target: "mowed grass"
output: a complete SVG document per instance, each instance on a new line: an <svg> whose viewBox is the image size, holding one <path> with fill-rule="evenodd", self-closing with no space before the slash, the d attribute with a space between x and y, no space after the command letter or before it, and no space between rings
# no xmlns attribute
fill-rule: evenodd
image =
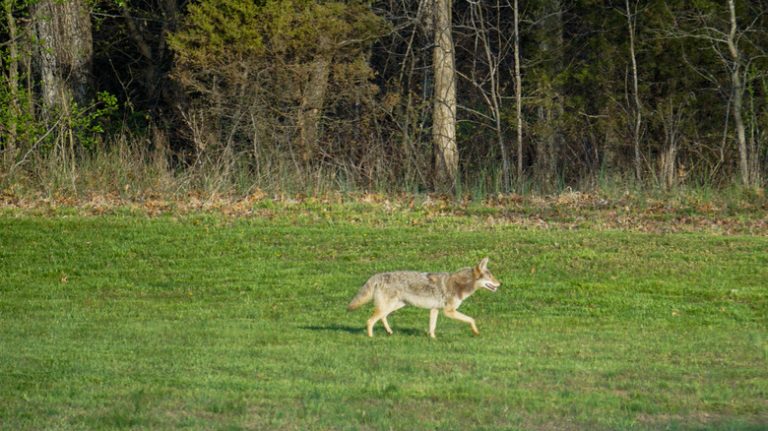
<svg viewBox="0 0 768 431"><path fill-rule="evenodd" d="M262 218L233 218L211 214L153 217L131 214L96 217L65 213L47 217L8 211L0 217L0 428L9 430L68 429L371 429L554 429L683 429L761 430L768 428L768 239L764 237L636 233L605 230L547 230L483 225L453 217L437 218L413 225L412 220L367 213L364 207L342 217L299 216ZM373 339L366 338L363 327L372 307L347 313L346 304L372 273L400 269L432 271L453 270L476 263L485 255L491 258L490 268L503 283L498 293L478 292L462 305L461 311L476 318L481 334L474 338L467 325L439 316L436 341L426 337L429 311L408 307L389 317L395 334L389 338L378 325Z"/></svg>

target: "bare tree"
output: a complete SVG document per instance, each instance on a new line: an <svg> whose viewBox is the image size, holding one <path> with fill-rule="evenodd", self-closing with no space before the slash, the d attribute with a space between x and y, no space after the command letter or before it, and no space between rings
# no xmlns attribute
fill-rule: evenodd
<svg viewBox="0 0 768 431"><path fill-rule="evenodd" d="M677 103L673 98L664 103L656 110L663 128L665 145L660 154L659 161L661 177L661 182L666 189L672 189L676 184L678 179L677 170L677 157L682 137L682 128L685 120L686 106L684 102Z"/></svg>
<svg viewBox="0 0 768 431"><path fill-rule="evenodd" d="M452 190L456 181L459 160L456 139L456 78L455 55L452 34L452 10L451 0L434 0L433 6L434 16L434 38L435 44L433 53L434 89L433 128L432 132L436 153L435 178L437 189L444 191Z"/></svg>
<svg viewBox="0 0 768 431"><path fill-rule="evenodd" d="M759 10L750 9L750 16L754 17L752 21L743 27L739 25L736 7L734 0L728 0L726 17L718 15L717 11L704 12L699 10L681 14L683 23L677 23L673 36L696 39L707 43L722 65L727 75L727 91L722 91L728 100L727 110L731 113L736 131L736 145L739 156L738 169L741 184L745 186L760 184L759 155L758 145L753 134L747 132L747 127L755 128L744 121L744 95L748 88L759 78L767 76L764 71L758 74L750 75L750 70L754 62L768 55L765 48L749 39L753 28L761 17L768 11L763 9ZM708 74L704 75L711 81L717 83L717 79ZM726 116L726 131L728 121Z"/></svg>
<svg viewBox="0 0 768 431"><path fill-rule="evenodd" d="M564 110L563 90L558 78L562 71L563 49L563 6L560 0L547 0L539 3L538 18L536 36L541 57L541 63L538 68L537 87L537 139L534 164L534 174L544 188L553 188L557 176L559 155L562 149L563 139L561 129Z"/></svg>
<svg viewBox="0 0 768 431"><path fill-rule="evenodd" d="M636 23L637 9L637 5L635 5L635 12L633 13L630 7L630 0L625 0L625 15L627 19L627 27L629 38L629 45L632 73L634 108L633 144L634 154L634 164L635 176L638 181L642 181L642 163L640 145L642 121L642 105L638 88L638 70L635 52Z"/></svg>
<svg viewBox="0 0 768 431"><path fill-rule="evenodd" d="M458 69L456 73L469 83L485 104L486 113L467 106L459 105L460 108L469 112L483 121L491 124L483 124L493 130L502 162L502 187L503 191L509 191L511 186L511 171L505 135L505 126L502 120L503 111L502 64L511 45L510 41L504 37L505 31L501 23L501 2L496 1L493 9L486 13L486 5L481 2L469 2L469 23L462 25L469 28L472 41L470 55L472 59L470 71L464 73ZM495 14L495 23L490 22Z"/></svg>
<svg viewBox="0 0 768 431"><path fill-rule="evenodd" d="M19 89L19 62L18 35L15 18L13 13L15 4L15 0L4 0L3 4L8 30L9 39L8 60L8 73L6 81L9 92L9 115L7 127L7 132L6 147L4 150L5 162L9 163L15 158L18 120L20 116Z"/></svg>
<svg viewBox="0 0 768 431"><path fill-rule="evenodd" d="M742 78L742 61L741 54L738 43L738 27L734 0L728 0L730 28L728 33L725 39L731 59L730 73L732 92L733 107L732 111L736 130L739 155L739 168L742 184L746 186L752 184L756 173L750 172L750 164L749 159L751 155L748 154L747 147L745 127L742 115L743 106L744 86Z"/></svg>
<svg viewBox="0 0 768 431"><path fill-rule="evenodd" d="M523 178L523 144L522 140L523 132L522 109L522 81L520 64L521 58L520 50L519 13L518 0L514 0L513 6L514 24L514 36L515 40L514 44L515 94L516 116L517 148L517 181L521 182Z"/></svg>
<svg viewBox="0 0 768 431"><path fill-rule="evenodd" d="M303 87L301 91L301 97L297 121L298 121L299 142L302 160L306 164L310 163L317 154L320 122L328 85L330 69L330 62L320 54L316 59L306 66L308 78L303 83Z"/></svg>

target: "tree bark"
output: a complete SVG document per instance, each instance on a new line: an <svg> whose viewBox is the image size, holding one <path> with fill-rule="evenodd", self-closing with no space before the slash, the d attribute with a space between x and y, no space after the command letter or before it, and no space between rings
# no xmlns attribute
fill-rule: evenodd
<svg viewBox="0 0 768 431"><path fill-rule="evenodd" d="M4 10L6 18L9 38L7 87L9 91L9 115L7 127L6 147L4 153L5 161L7 166L15 159L18 122L20 118L19 87L19 60L18 37L16 23L13 12L15 0L4 0Z"/></svg>
<svg viewBox="0 0 768 431"><path fill-rule="evenodd" d="M635 118L633 132L634 166L635 176L638 181L642 181L642 163L640 145L640 138L642 123L642 106L638 88L638 70L635 52L635 37L636 29L634 16L631 11L629 0L626 0L625 3L629 37L629 46L632 69L633 85L633 93L635 105Z"/></svg>
<svg viewBox="0 0 768 431"><path fill-rule="evenodd" d="M434 0L434 31L435 41L433 65L435 83L432 133L436 154L435 176L436 188L440 191L446 192L454 189L458 168L458 153L456 139L456 78L454 46L451 31L451 0Z"/></svg>
<svg viewBox="0 0 768 431"><path fill-rule="evenodd" d="M503 99L501 84L500 66L503 60L500 53L503 48L501 38L497 37L495 49L490 37L490 32L486 24L486 19L483 5L479 3L472 3L471 8L471 26L475 32L475 49L482 48L488 70L488 76L479 83L476 77L476 65L481 63L480 61L474 62L472 71L470 81L477 89L488 106L490 113L502 162L502 188L504 192L510 192L511 178L509 155L507 148L502 119ZM501 7L498 0L496 4L497 16L496 29L497 35L502 32L500 23L499 12ZM490 88L486 89L483 83L487 80Z"/></svg>
<svg viewBox="0 0 768 431"><path fill-rule="evenodd" d="M514 35L515 39L514 46L515 87L515 93L516 115L517 125L516 129L517 135L517 182L522 184L523 176L523 147L522 138L523 134L522 107L522 86L520 64L521 57L520 52L519 21L519 15L518 0L514 0Z"/></svg>
<svg viewBox="0 0 768 431"><path fill-rule="evenodd" d="M678 143L680 135L680 129L683 116L683 106L677 106L671 101L668 107L668 112L666 107L659 107L663 127L665 136L665 147L660 156L660 169L664 187L668 190L673 188L677 182L677 178L676 171L677 163Z"/></svg>
<svg viewBox="0 0 768 431"><path fill-rule="evenodd" d="M550 189L554 187L557 176L558 155L562 146L561 120L564 110L562 89L558 81L558 75L562 72L563 36L562 6L560 0L549 0L543 3L541 11L541 22L538 34L539 46L544 61L539 82L538 92L540 96L538 115L538 123L539 135L536 149L535 168L535 175L543 189Z"/></svg>
<svg viewBox="0 0 768 431"><path fill-rule="evenodd" d="M492 55L487 31L484 22L485 20L481 13L480 20L484 37L483 37L486 56L490 70L491 98L497 141L502 158L502 170L503 188L504 192L509 192L511 187L511 179L509 158L503 131L502 122L502 105L503 101L500 80L501 82L500 69L501 58ZM497 18L501 10L498 0L496 4L497 14ZM500 40L497 44L498 51L501 51L501 43ZM497 21L497 31L501 31L499 23ZM481 12L483 8L478 8Z"/></svg>
<svg viewBox="0 0 768 431"><path fill-rule="evenodd" d="M300 148L302 160L305 164L310 163L317 154L319 146L319 136L320 122L328 84L330 69L330 62L324 58L319 58L308 65L309 76L305 87L302 92L298 122Z"/></svg>
<svg viewBox="0 0 768 431"><path fill-rule="evenodd" d="M68 107L70 99L80 105L84 105L89 101L93 87L92 67L93 43L89 10L82 0L42 0L35 6L34 17L37 38L40 43L37 62L40 74L41 90L44 110L60 109Z"/></svg>
<svg viewBox="0 0 768 431"><path fill-rule="evenodd" d="M751 183L749 164L749 155L747 149L746 134L744 122L742 116L744 90L741 75L741 58L736 40L737 24L734 0L728 0L731 25L727 40L727 44L733 64L731 71L731 79L733 107L733 116L736 130L739 155L739 167L742 185L749 186Z"/></svg>

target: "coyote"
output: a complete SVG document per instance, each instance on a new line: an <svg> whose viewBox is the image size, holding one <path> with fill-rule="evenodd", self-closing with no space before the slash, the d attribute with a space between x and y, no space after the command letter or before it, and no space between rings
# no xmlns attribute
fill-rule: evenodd
<svg viewBox="0 0 768 431"><path fill-rule="evenodd" d="M446 316L469 324L473 333L477 336L479 333L474 319L457 311L462 302L481 287L495 292L501 284L487 268L488 258L486 257L475 267L461 269L453 273L431 273L408 271L401 271L375 274L366 282L348 305L348 310L354 310L373 299L375 307L373 314L367 322L367 335L373 337L373 327L380 319L389 335L393 333L387 321L387 315L407 305L430 309L429 336L435 339L435 330L439 309L443 309Z"/></svg>

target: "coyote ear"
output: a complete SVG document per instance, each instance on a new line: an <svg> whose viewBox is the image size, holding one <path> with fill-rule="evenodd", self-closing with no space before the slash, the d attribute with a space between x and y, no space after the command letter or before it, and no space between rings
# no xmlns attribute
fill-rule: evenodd
<svg viewBox="0 0 768 431"><path fill-rule="evenodd" d="M478 268L481 270L486 270L489 259L490 258L486 257L482 259L478 265Z"/></svg>

